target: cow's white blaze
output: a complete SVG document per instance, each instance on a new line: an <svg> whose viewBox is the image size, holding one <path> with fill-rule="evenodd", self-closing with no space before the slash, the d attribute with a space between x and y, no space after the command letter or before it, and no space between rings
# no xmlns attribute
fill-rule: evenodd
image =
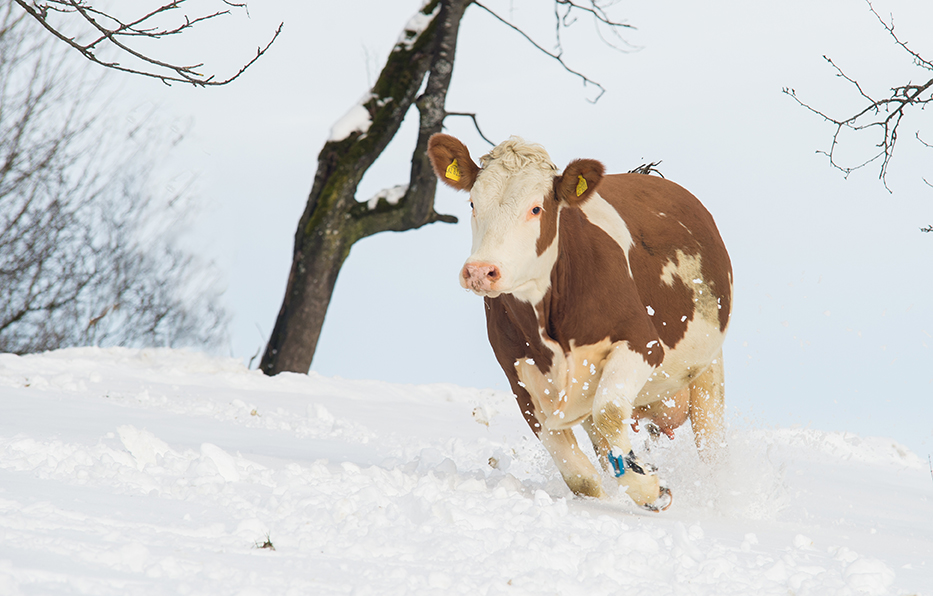
<svg viewBox="0 0 933 596"><path fill-rule="evenodd" d="M493 297L505 292L533 304L541 300L549 285L550 272L557 257L556 241L541 255L537 254L536 244L541 231L541 219L544 213L533 214L534 207L545 208L545 200L551 193L557 169L543 148L513 137L495 148L481 159L482 168L471 191L473 214L471 222L473 237L472 253L464 265L481 263L498 267L500 276L488 290L473 290L478 294ZM464 288L469 287L461 275L460 283ZM550 209L558 208L551 202Z"/></svg>
<svg viewBox="0 0 933 596"><path fill-rule="evenodd" d="M597 193L596 193L580 207L590 222L603 230L623 249L628 265L629 252L633 242L631 234L628 227L616 209L614 208Z"/></svg>

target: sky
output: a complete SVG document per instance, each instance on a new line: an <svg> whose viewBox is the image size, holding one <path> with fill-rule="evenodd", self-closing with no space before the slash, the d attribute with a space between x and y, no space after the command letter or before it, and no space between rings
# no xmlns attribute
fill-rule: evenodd
<svg viewBox="0 0 933 596"><path fill-rule="evenodd" d="M893 438L924 456L933 451L933 279L929 273L933 236L918 229L933 222L933 190L922 178L933 179L933 151L912 138L924 126L933 138L933 126L918 113L906 118L885 188L874 165L845 176L816 151L828 149L833 129L781 91L793 87L799 97L836 115L861 108L856 92L822 58L826 54L873 93L922 76L860 0L752 2L671 0L615 3L609 14L637 28L623 33L629 48L622 53L605 45L585 16L562 34L566 62L606 88L595 104L596 91L475 6L462 22L447 110L476 113L485 135L498 142L514 134L544 145L560 168L579 156L600 159L612 173L660 159L663 174L693 192L714 215L734 263L735 309L725 348L726 402L733 424L769 427L799 426ZM218 266L225 285L224 301L233 315L229 354L247 361L261 350L279 311L290 264L294 233L316 170L316 157L332 127L368 89L406 21L421 6L419 1L267 2L250 4L250 13L207 24L186 40L158 44L169 55L190 56L223 74L249 59L284 20L283 32L268 53L232 85L214 89L190 89L117 74L120 106L130 117L152 111L173 130L186 131L186 139L157 165L167 185L192 178L201 214L191 222L186 243ZM414 232L381 234L356 244L340 275L312 368L323 375L408 383L448 382L470 387L508 389L487 342L481 299L460 289L456 276L470 249L468 197L440 187L435 208L460 217L458 225L435 224ZM417 119L410 116L385 154L364 176L357 199L364 201L382 189L406 182ZM486 4L549 47L553 40L553 11L529 0L490 0ZM903 0L874 3L881 14L894 13L899 34L922 54L933 55L924 26L933 16L933 7ZM476 159L489 149L467 118L448 118L447 131L465 142ZM875 138L845 139L843 158L855 164L871 154Z"/></svg>

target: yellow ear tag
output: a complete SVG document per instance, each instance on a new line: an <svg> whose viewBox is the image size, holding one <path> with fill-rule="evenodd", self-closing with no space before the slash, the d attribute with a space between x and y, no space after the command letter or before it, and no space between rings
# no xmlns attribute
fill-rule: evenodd
<svg viewBox="0 0 933 596"><path fill-rule="evenodd" d="M576 196L580 196L586 191L588 187L587 183L585 179L582 175L578 175L578 182L576 188Z"/></svg>
<svg viewBox="0 0 933 596"><path fill-rule="evenodd" d="M446 170L446 177L456 182L461 180L461 173L456 158L451 163Z"/></svg>

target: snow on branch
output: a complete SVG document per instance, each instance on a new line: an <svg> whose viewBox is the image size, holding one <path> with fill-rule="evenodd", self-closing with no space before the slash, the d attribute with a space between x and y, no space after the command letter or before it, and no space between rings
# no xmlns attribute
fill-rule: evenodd
<svg viewBox="0 0 933 596"><path fill-rule="evenodd" d="M354 133L358 133L365 134L369 129L372 123L372 119L370 111L365 105L374 99L373 94L368 92L342 117L338 121L333 124L328 141L331 142L338 142L345 139Z"/></svg>
<svg viewBox="0 0 933 596"><path fill-rule="evenodd" d="M425 2L420 10L411 18L403 29L396 44L396 48L400 48L406 50L410 50L421 35L427 28L438 14L442 5L439 2L429 14L424 12L430 2Z"/></svg>
<svg viewBox="0 0 933 596"><path fill-rule="evenodd" d="M405 185L397 185L390 188L384 189L378 192L369 199L366 203L369 210L375 210L381 201L385 201L389 205L397 205L400 200L405 196L409 187L406 183Z"/></svg>

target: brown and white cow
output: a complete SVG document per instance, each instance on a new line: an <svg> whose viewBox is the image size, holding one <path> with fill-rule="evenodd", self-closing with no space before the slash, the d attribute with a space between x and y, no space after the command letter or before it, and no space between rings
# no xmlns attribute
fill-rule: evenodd
<svg viewBox="0 0 933 596"><path fill-rule="evenodd" d="M574 161L560 174L543 147L513 137L491 150L476 166L463 143L447 134L435 134L427 150L436 174L445 184L471 193L473 249L460 274L460 284L485 298L488 336L499 364L506 373L526 421L550 453L567 484L576 494L605 497L600 473L578 446L571 427L582 423L594 445L600 461L636 503L652 510L664 508L670 503L670 491L660 485L654 469L634 455L627 429L639 419L649 419L668 436L689 417L699 452L707 458L723 441L723 369L721 348L730 317L733 281L730 260L714 221L702 204L684 188L662 178L638 174L604 175L604 165L588 158Z"/></svg>

